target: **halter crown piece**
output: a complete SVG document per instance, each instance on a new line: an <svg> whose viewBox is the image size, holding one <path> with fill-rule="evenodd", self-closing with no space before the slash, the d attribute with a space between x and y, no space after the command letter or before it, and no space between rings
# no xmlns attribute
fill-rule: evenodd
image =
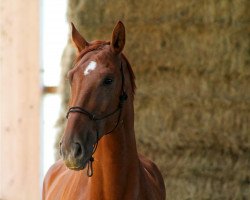
<svg viewBox="0 0 250 200"><path fill-rule="evenodd" d="M88 116L91 121L99 121L107 118L113 115L118 112L119 112L119 115L115 126L110 130L112 131L107 132L105 135L109 134L114 131L117 127L120 121L121 114L122 112L123 104L127 99L128 97L124 89L124 75L123 71L122 62L121 63L120 69L122 81L121 89L121 93L119 97L119 103L116 109L112 112L100 117L95 116L94 114L80 107L74 106L75 107L70 107L67 113L66 118L68 119L70 113L74 113L75 112L80 113L84 115ZM93 154L94 154L97 148L99 139L99 133L97 129L97 140L95 144L93 149L92 154L88 162L87 174L90 178L93 174L93 168L92 164L94 160Z"/></svg>

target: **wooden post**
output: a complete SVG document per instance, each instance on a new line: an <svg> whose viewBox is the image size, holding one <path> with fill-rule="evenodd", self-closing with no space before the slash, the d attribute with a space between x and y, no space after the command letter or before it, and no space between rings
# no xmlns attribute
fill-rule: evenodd
<svg viewBox="0 0 250 200"><path fill-rule="evenodd" d="M39 145L40 131L39 123L40 121L40 92L39 69L39 0L11 0L5 1L1 0L0 5L0 74L0 136L0 199L9 200L32 200L39 199L39 181L40 171L39 167L40 157Z"/></svg>

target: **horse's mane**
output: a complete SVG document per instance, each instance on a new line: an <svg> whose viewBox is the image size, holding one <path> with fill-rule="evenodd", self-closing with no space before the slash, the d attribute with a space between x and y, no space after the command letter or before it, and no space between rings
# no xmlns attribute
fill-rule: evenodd
<svg viewBox="0 0 250 200"><path fill-rule="evenodd" d="M91 43L90 44L87 48L80 52L75 61L75 63L79 62L82 58L85 55L89 52L91 51L98 50L102 49L105 45L110 45L110 42L105 41L101 41L97 40L99 41L93 41L95 42ZM129 71L131 87L132 87L132 93L134 96L136 88L135 80L135 76L131 66L128 60L124 54L122 54L122 58L125 62L128 70Z"/></svg>

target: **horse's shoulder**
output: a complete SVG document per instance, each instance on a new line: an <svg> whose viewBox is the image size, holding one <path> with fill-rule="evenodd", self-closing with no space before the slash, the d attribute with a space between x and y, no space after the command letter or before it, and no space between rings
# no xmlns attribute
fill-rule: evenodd
<svg viewBox="0 0 250 200"><path fill-rule="evenodd" d="M59 174L63 171L64 171L66 167L65 166L62 160L59 160L56 162L50 167L45 176L43 184L43 193L45 193L49 190L48 189L54 181L58 175Z"/></svg>
<svg viewBox="0 0 250 200"><path fill-rule="evenodd" d="M161 174L156 164L152 161L144 156L139 154L139 158L145 170L147 170L150 174L154 175L155 174L159 175L157 174Z"/></svg>
<svg viewBox="0 0 250 200"><path fill-rule="evenodd" d="M161 197L158 199L165 199L165 186L163 178L159 169L155 163L149 159L144 156L139 154L139 158L143 168L145 176L147 177L146 179L151 181L152 184L156 186L156 188L158 188L160 189L160 193Z"/></svg>

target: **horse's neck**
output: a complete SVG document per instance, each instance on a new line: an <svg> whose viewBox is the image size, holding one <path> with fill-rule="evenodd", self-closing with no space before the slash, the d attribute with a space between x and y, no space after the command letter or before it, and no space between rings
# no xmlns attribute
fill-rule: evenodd
<svg viewBox="0 0 250 200"><path fill-rule="evenodd" d="M94 174L91 180L91 190L93 194L104 196L110 195L114 195L114 198L120 195L130 189L127 187L136 187L135 182L139 182L135 178L138 177L139 169L139 163L135 140L134 129L134 118L133 107L132 102L126 102L126 108L123 109L123 117L119 125L116 130L108 135L104 136L100 141L96 152L94 155L95 160L93 164L94 170ZM113 199L110 196L109 199Z"/></svg>

